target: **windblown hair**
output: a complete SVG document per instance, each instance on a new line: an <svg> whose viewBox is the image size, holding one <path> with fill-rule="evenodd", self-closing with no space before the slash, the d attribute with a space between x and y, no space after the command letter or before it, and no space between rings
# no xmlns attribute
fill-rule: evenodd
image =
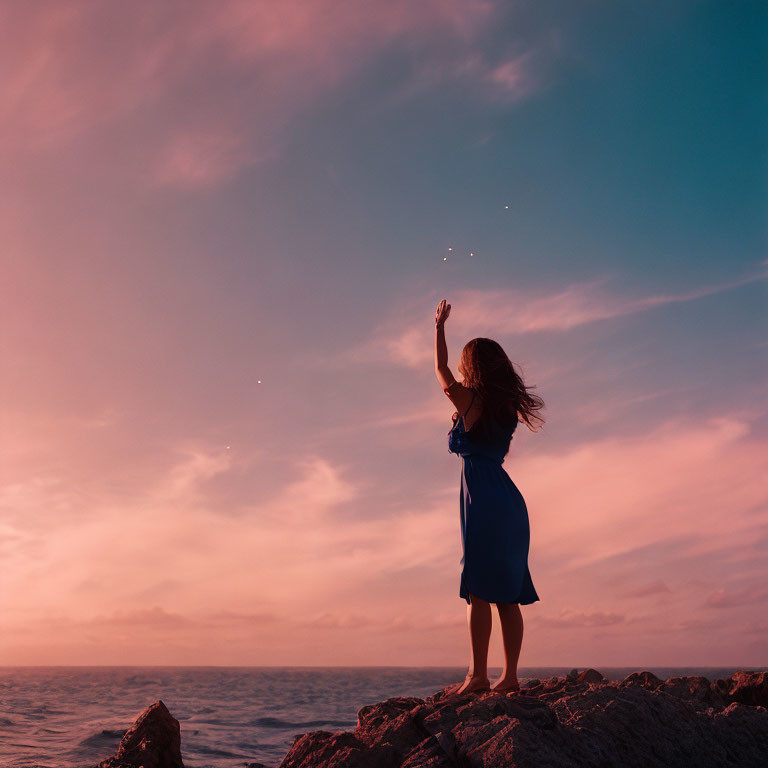
<svg viewBox="0 0 768 768"><path fill-rule="evenodd" d="M458 368L464 379L465 386L472 388L483 403L481 415L469 431L473 433L479 426L487 437L490 433L492 419L505 428L508 428L522 420L531 431L537 431L534 427L534 420L540 426L545 420L536 412L544 407L544 402L539 396L530 392L534 387L527 387L511 361L499 344L492 339L480 337L470 340L463 349Z"/></svg>

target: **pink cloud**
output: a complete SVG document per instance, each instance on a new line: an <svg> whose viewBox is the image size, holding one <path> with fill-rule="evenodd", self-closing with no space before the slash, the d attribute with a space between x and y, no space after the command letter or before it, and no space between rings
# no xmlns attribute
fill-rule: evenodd
<svg viewBox="0 0 768 768"><path fill-rule="evenodd" d="M313 618L307 618L300 623L304 626L315 628L352 629L369 625L369 617L353 614L336 615L327 612Z"/></svg>
<svg viewBox="0 0 768 768"><path fill-rule="evenodd" d="M535 70L532 64L533 52L528 51L492 67L486 77L504 96L519 99L527 95L536 88L538 82L535 76Z"/></svg>
<svg viewBox="0 0 768 768"><path fill-rule="evenodd" d="M732 607L747 605L758 603L768 604L768 589L761 583L759 584L751 584L741 587L732 589L720 588L709 594L703 604L709 608L726 609Z"/></svg>
<svg viewBox="0 0 768 768"><path fill-rule="evenodd" d="M159 606L154 606L150 608L142 608L126 611L118 610L108 615L98 615L89 620L87 624L100 626L105 625L113 627L126 626L132 627L141 626L186 627L192 623L189 619L178 614L169 612Z"/></svg>
<svg viewBox="0 0 768 768"><path fill-rule="evenodd" d="M666 583L661 578L627 590L623 594L628 597L643 597L660 594L661 593L670 592L670 590Z"/></svg>
<svg viewBox="0 0 768 768"><path fill-rule="evenodd" d="M281 623L285 620L273 613L264 612L254 613L241 613L229 610L219 610L209 615L207 618L210 623L216 625L228 625L233 624L249 626L252 625L263 625L279 621Z"/></svg>
<svg viewBox="0 0 768 768"><path fill-rule="evenodd" d="M190 443L174 447L174 459L139 496L122 498L106 484L99 493L79 500L78 515L51 516L43 529L31 515L5 519L5 589L0 597L4 628L0 651L9 660L84 660L92 629L99 625L100 663L110 663L109 650L126 641L137 662L209 663L343 663L346 657L368 664L385 636L397 636L400 656L382 655L394 663L417 662L425 642L435 647L431 663L450 663L462 654L466 617L456 593L460 552L455 475L446 455L446 484L424 489L422 475L400 477L403 500L416 479L428 504L377 502L377 485L362 482L352 466L309 454L296 460L294 477L268 497L256 498L243 515L227 516L201 488L212 479L229 477L239 461L231 452ZM718 582L736 569L744 579L758 579L762 566L739 558L765 524L760 466L766 449L742 419L725 416L713 420L668 421L639 434L621 435L530 453L523 444L534 437L523 433L504 465L526 498L532 527L530 565L542 602L525 608L528 637L524 664L567 662L560 629L577 629L567 653L602 654L602 664L627 662L649 637L663 637L664 654L705 658L709 652L695 632L702 592L712 607L730 605L737 618L765 603L765 595L745 588L723 591ZM740 648L729 627L715 627L707 637L725 647ZM628 615L622 596L645 597L644 614ZM46 493L61 494L55 486L37 486L29 503L46 507ZM231 643L225 657L213 648L223 626ZM24 498L25 481L18 477L10 504ZM77 490L71 487L63 508L76 509ZM657 575L638 583L642 569ZM50 591L51 573L56 573L57 592ZM86 579L93 585L86 591L76 588ZM259 657L252 656L254 638L258 638ZM253 472L262 459L253 455ZM66 608L58 597L68 594Z"/></svg>
<svg viewBox="0 0 768 768"><path fill-rule="evenodd" d="M286 0L278 5L266 0L223 0L217 3L191 2L180 5L143 3L141 13L134 6L73 1L20 4L5 9L4 26L11 31L0 59L9 75L0 112L4 129L0 137L9 156L46 149L59 149L78 136L100 134L110 147L110 162L121 156L121 171L174 187L198 189L230 179L239 171L273 154L284 123L335 87L354 77L365 63L395 41L408 40L423 47L439 68L448 57L438 45L432 51L427 43L434 38L452 41L451 58L476 49L478 37L493 19L496 3L461 0L428 0L416 4L400 0L339 5L331 0ZM509 61L492 70L478 61L470 74L480 80L488 78L509 94L521 90L523 61ZM225 76L240 82L240 88L219 87Z"/></svg>
<svg viewBox="0 0 768 768"><path fill-rule="evenodd" d="M723 416L690 423L676 418L657 424L640 434L611 436L583 442L553 454L512 454L511 469L530 504L539 545L553 562L559 562L559 573L612 556L681 536L690 535L686 551L701 553L731 545L737 547L751 536L758 521L748 515L722 515L721 509L753 510L765 499L759 469L764 444L757 438L751 440L749 421ZM526 441L533 438L522 432Z"/></svg>
<svg viewBox="0 0 768 768"><path fill-rule="evenodd" d="M155 182L160 185L197 189L229 179L241 169L259 162L261 158L248 147L244 136L232 132L214 131L180 132L171 138L168 145L159 152L157 163L153 170Z"/></svg>

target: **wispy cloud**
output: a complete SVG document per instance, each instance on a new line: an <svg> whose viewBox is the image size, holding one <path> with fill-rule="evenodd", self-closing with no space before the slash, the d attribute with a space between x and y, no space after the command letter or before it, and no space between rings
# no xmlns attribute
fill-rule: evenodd
<svg viewBox="0 0 768 768"><path fill-rule="evenodd" d="M496 336L500 334L519 335L545 332L562 333L588 324L643 312L662 306L692 301L766 279L765 270L722 283L700 287L680 293L660 293L636 297L608 289L610 278L605 276L572 283L558 290L544 292L538 289L460 290L451 299L456 308L449 318L450 329L462 336ZM381 362L382 352L391 362L415 369L423 369L434 356L433 324L435 297L431 294L397 307L389 318L373 332L372 338L342 353L344 360L358 363Z"/></svg>
<svg viewBox="0 0 768 768"><path fill-rule="evenodd" d="M464 46L464 51L452 49L450 56L440 55L420 61L411 77L390 97L390 102L402 102L415 97L421 92L449 84L453 87L463 87L473 98L505 103L517 102L544 87L543 66L540 61L552 52L533 47L497 60L492 59L474 43L470 46Z"/></svg>
<svg viewBox="0 0 768 768"><path fill-rule="evenodd" d="M588 612L566 609L561 612L559 616L554 617L542 616L535 617L534 621L537 626L556 629L571 629L601 627L624 623L625 619L624 615L611 612L596 611Z"/></svg>

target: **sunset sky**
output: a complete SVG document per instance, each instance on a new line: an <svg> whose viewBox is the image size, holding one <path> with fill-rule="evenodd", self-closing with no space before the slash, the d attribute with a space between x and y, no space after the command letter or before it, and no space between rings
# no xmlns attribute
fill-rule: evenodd
<svg viewBox="0 0 768 768"><path fill-rule="evenodd" d="M0 106L0 252L3 296L0 305L0 664L466 665L466 602L460 598L459 458L446 447L453 409L433 373L434 312L442 297L453 305L446 332L453 373L463 345L476 335L496 338L546 405L542 431L517 430L504 467L526 498L532 528L529 566L541 602L522 607L526 627L520 666L768 665L768 151L768 90L765 85L768 9L764 3L438 0L367 2L316 0L108 3L51 1L0 5L4 91ZM503 664L496 615L489 664Z"/></svg>

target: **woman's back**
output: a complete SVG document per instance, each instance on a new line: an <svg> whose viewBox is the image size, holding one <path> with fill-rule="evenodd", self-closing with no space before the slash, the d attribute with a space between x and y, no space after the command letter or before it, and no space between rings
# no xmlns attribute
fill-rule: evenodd
<svg viewBox="0 0 768 768"><path fill-rule="evenodd" d="M483 456L497 461L501 463L508 452L513 434L518 422L515 416L510 425L505 428L491 415L487 420L488 431L486 435L485 426L482 420L482 403L478 397L473 397L471 404L464 415L454 414L453 426L449 433L449 451L464 456ZM469 420L469 427L465 424Z"/></svg>

